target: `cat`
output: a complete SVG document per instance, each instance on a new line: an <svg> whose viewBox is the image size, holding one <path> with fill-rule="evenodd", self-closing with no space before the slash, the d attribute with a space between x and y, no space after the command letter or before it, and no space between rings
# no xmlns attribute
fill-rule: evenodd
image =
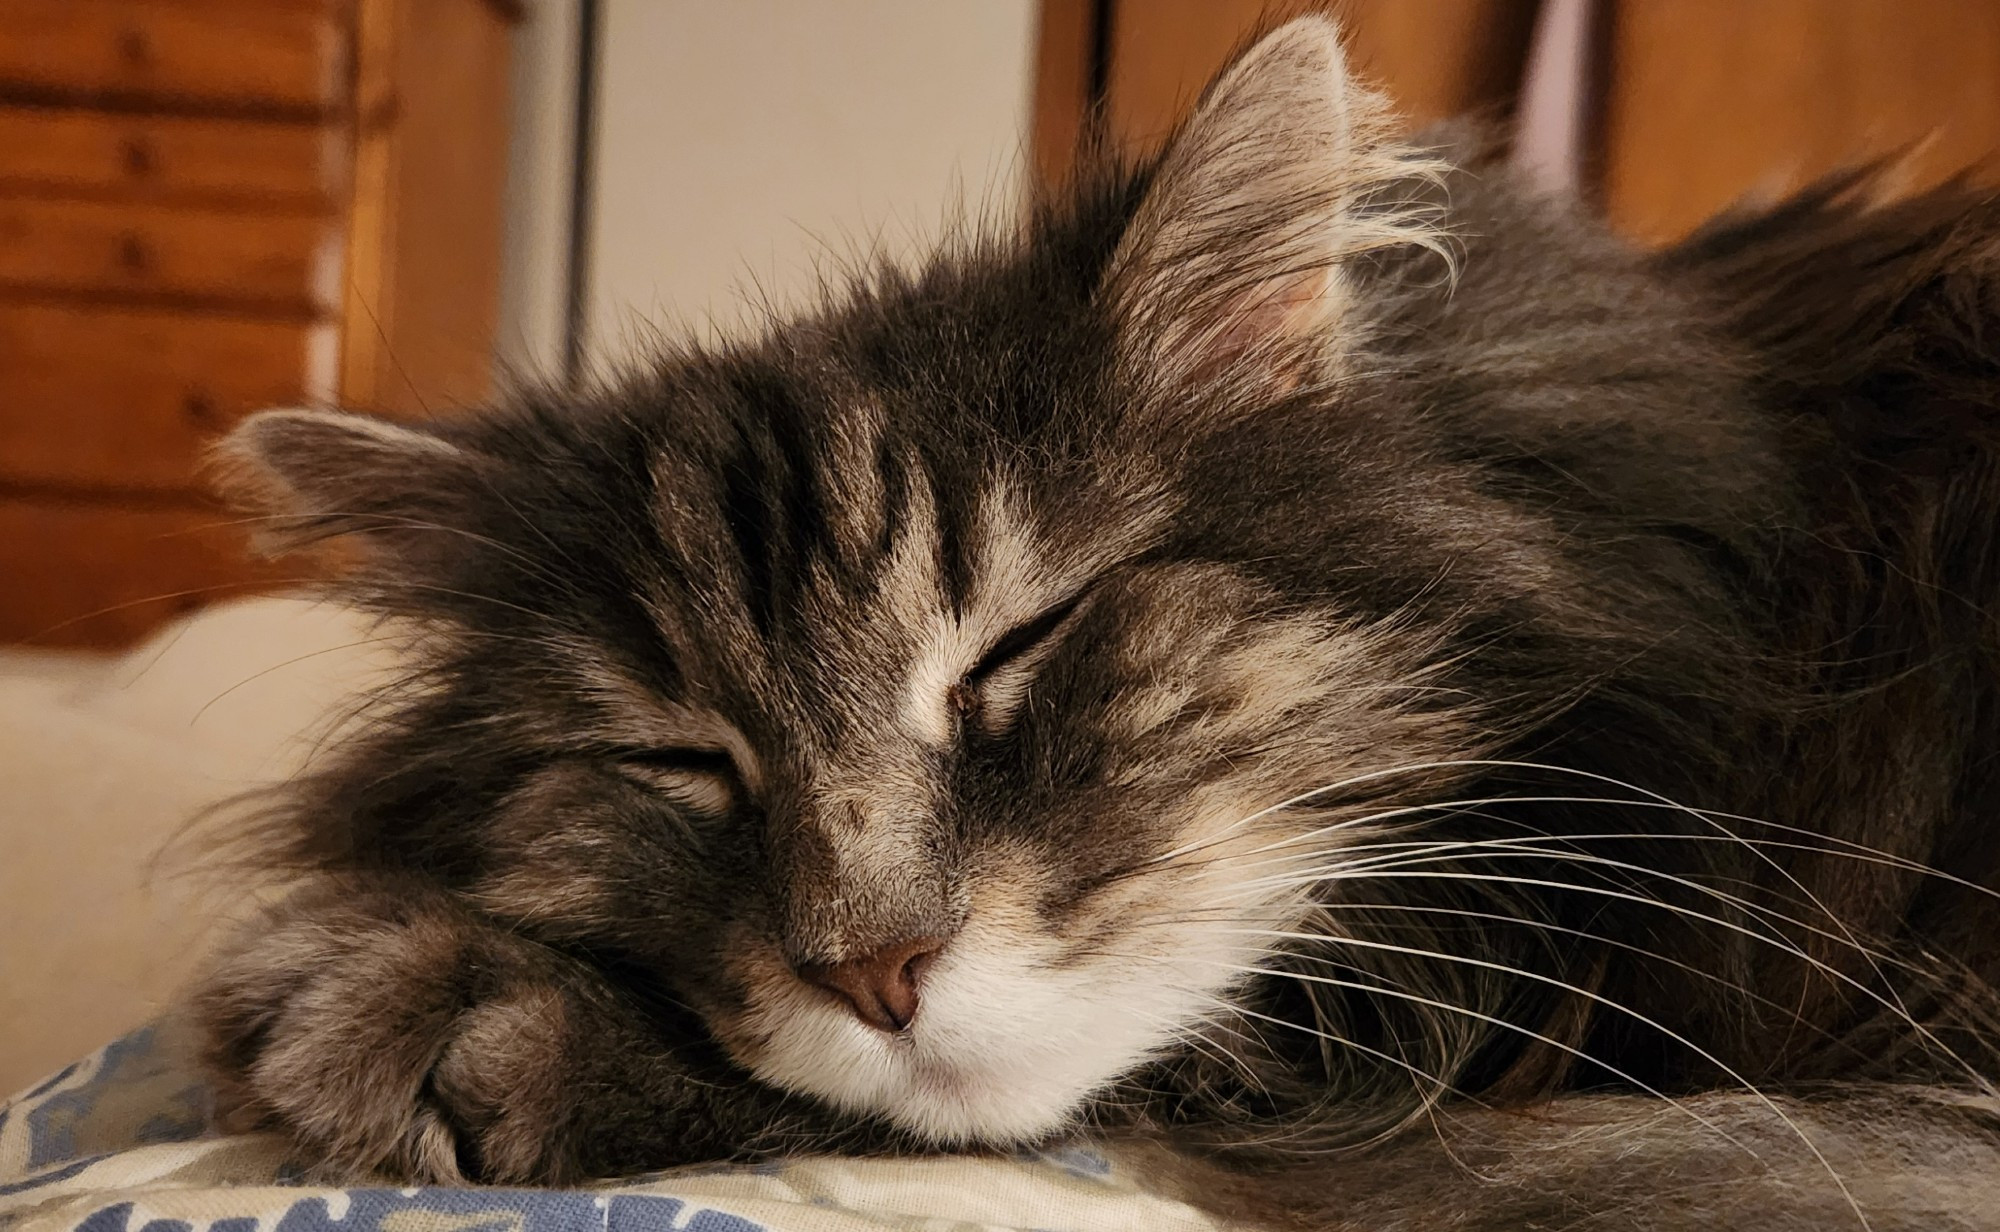
<svg viewBox="0 0 2000 1232"><path fill-rule="evenodd" d="M524 391L480 412L413 424L303 409L248 419L220 455L278 551L335 539L360 549L342 592L406 630L412 676L272 808L269 861L296 885L224 951L195 999L209 1065L233 1123L282 1129L311 1161L421 1180L546 1183L790 1152L987 1150L1087 1134L1157 1160L1160 1184L1276 1227L2000 1228L1999 972L2000 598L2000 207L1961 183L1890 204L1856 171L1647 255L1510 179L1469 127L1400 138L1385 103L1347 71L1334 25L1309 17L1272 31L1223 72L1157 158L1084 175L1013 233L963 233L915 268L886 268L736 345L676 348L585 391Z"/></svg>

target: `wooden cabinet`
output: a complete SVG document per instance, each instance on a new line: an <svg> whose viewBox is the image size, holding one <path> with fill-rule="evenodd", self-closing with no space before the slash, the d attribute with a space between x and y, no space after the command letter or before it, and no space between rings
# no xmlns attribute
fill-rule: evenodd
<svg viewBox="0 0 2000 1232"><path fill-rule="evenodd" d="M238 521L208 495L199 465L205 444L248 412L270 405L338 403L400 415L484 395L497 291L511 6L488 0L6 0L0 7L0 641L115 645L214 597L289 579L297 566L250 560Z"/></svg>
<svg viewBox="0 0 2000 1232"><path fill-rule="evenodd" d="M88 110L83 108L0 106L0 191L59 193L68 198L161 199L215 206L260 204L295 209L339 209L348 183L349 146L341 127L292 122Z"/></svg>
<svg viewBox="0 0 2000 1232"><path fill-rule="evenodd" d="M23 296L0 305L0 486L169 495L187 489L209 436L250 410L302 400L307 389L329 386L337 337L313 319L117 304L42 302Z"/></svg>
<svg viewBox="0 0 2000 1232"><path fill-rule="evenodd" d="M1605 12L1599 184L1603 207L1615 225L1645 242L1677 239L1721 207L1745 196L1772 196L1836 169L1892 155L1900 161L1887 182L1892 191L1918 188L1968 170L1991 180L2000 143L2000 4L1984 0L1621 0Z"/></svg>
<svg viewBox="0 0 2000 1232"><path fill-rule="evenodd" d="M1354 69L1386 88L1403 114L1418 124L1476 110L1503 116L1517 92L1539 7L1532 0L1176 0L1043 0L1033 139L1037 166L1045 180L1058 181L1068 174L1079 134L1094 121L1113 147L1133 154L1152 150L1186 114L1208 79L1257 33L1307 11L1330 11L1341 21Z"/></svg>
<svg viewBox="0 0 2000 1232"><path fill-rule="evenodd" d="M96 104L132 103L143 107L192 105L234 111L287 110L309 120L338 110L344 102L351 62L351 0L7 0L0 29L0 78L9 93L32 93Z"/></svg>
<svg viewBox="0 0 2000 1232"><path fill-rule="evenodd" d="M1585 98L1578 100L1589 137L1581 181L1614 225L1641 243L1666 243L1739 199L1775 195L1835 169L1895 154L1900 160L1886 183L1892 190L1915 187L1966 171L1991 179L2000 142L2000 4L1990 0L1582 0L1589 29ZM1076 136L1093 116L1112 145L1135 152L1152 148L1185 113L1208 78L1256 31L1310 8L1331 11L1346 28L1354 67L1383 86L1405 114L1418 123L1474 110L1504 121L1521 88L1537 21L1553 0L1044 0L1035 134L1037 165L1050 182L1067 175Z"/></svg>

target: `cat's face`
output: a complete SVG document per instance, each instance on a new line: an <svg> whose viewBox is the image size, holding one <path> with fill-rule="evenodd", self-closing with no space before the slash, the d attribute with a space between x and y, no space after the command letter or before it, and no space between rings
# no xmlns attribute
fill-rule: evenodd
<svg viewBox="0 0 2000 1232"><path fill-rule="evenodd" d="M967 519L949 550L921 469L911 468L902 509L852 510L864 565L843 581L833 568L790 597L768 631L738 605L735 587L661 597L697 679L674 708L632 695L631 718L649 737L634 747L699 747L715 759L638 768L639 789L679 803L688 838L707 852L688 869L708 903L704 953L681 966L677 985L738 1059L771 1081L891 1118L941 1140L1008 1140L1045 1133L1093 1091L1204 1016L1268 945L1255 929L1292 925L1308 887L1282 876L1324 849L1283 841L1329 815L1311 810L1255 818L1299 789L1435 750L1436 728L1414 720L1399 683L1418 667L1394 635L1315 610L1283 612L1269 588L1223 562L1143 559L1171 512L1150 494L1088 518L1050 517L996 472L966 495ZM492 876L476 891L508 915L536 916L544 868L532 857ZM845 961L856 981L829 989L813 972ZM948 550L965 554L960 580L943 566Z"/></svg>
<svg viewBox="0 0 2000 1232"><path fill-rule="evenodd" d="M1423 170L1376 135L1372 100L1345 81L1329 29L1307 22L1259 49L1222 82L1116 225L1049 251L971 253L735 353L665 362L656 373L575 407L522 407L420 431L331 416L283 412L252 421L235 445L307 531L372 537L379 601L436 629L435 725L404 730L386 758L437 815L391 834L486 910L535 934L609 954L697 1013L731 1055L764 1079L946 1142L1014 1142L1056 1130L1092 1095L1210 1018L1308 905L1310 867L1365 830L1367 784L1280 809L1299 794L1391 767L1464 755L1471 716L1440 695L1440 631L1408 616L1434 566L1413 550L1397 589L1394 533L1368 539L1366 500L1338 535L1323 480L1349 454L1356 492L1369 488L1365 417L1332 435L1304 424L1353 365L1365 317L1341 263L1356 254L1430 239L1411 217L1363 204ZM1346 588L1336 542L1380 555L1369 594Z"/></svg>

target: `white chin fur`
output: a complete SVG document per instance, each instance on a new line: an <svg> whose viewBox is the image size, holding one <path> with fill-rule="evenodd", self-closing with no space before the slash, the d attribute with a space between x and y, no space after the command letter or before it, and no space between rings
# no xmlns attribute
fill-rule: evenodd
<svg viewBox="0 0 2000 1232"><path fill-rule="evenodd" d="M976 914L924 978L920 1011L910 1030L896 1037L868 1027L822 992L798 984L752 1008L769 1041L752 1068L766 1081L818 1097L846 1110L880 1115L941 1145L982 1144L1001 1146L1040 1139L1064 1128L1088 1097L1168 1045L1177 1031L1201 1020L1239 977L1229 969L1254 964L1262 954L1239 935L1166 928L1149 944L1127 937L1114 947L1124 954L1159 957L1095 957L1060 967L1049 965L1058 950L1052 942L981 924Z"/></svg>

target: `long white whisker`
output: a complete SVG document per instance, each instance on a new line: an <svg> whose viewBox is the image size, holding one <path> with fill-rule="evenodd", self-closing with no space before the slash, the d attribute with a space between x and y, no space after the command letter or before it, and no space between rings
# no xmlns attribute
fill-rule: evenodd
<svg viewBox="0 0 2000 1232"><path fill-rule="evenodd" d="M1606 868L1657 879L1695 892L1757 917L1761 921L1787 924L1827 940L1851 947L1868 957L1890 957L1865 948L1854 937L1837 934L1786 913L1695 880L1634 863L1592 853L1563 852L1563 863L1590 868ZM1457 852L1379 858L1348 869L1335 869L1314 880L1316 884L1334 881L1364 879L1382 872L1422 866L1455 858ZM1520 849L1518 840L1496 840L1492 847L1481 848L1478 853L1484 859L1541 857L1542 851Z"/></svg>
<svg viewBox="0 0 2000 1232"><path fill-rule="evenodd" d="M1763 850L1767 847L1782 850L1801 850L1869 863L1897 864L1876 854L1836 851L1777 840L1750 839L1725 831L1719 834L1693 835L1667 834L1543 835L1491 840L1487 847L1536 845L1551 843L1622 840L1720 842L1744 846L1773 868L1803 894L1806 901L1839 930L1842 940L1866 960L1905 1021L1915 1021L1895 986L1881 969L1880 962L1893 960L1863 944L1843 919ZM1674 808L1678 806L1647 801L1631 801L1625 803L1641 807ZM1579 853L1564 853L1565 859Z"/></svg>
<svg viewBox="0 0 2000 1232"><path fill-rule="evenodd" d="M1385 995L1445 1012L1465 1016L1492 1026L1528 1037L1600 1068L1665 1103L1678 1108L1712 1132L1756 1158L1757 1152L1712 1122L1685 1108L1671 1097L1634 1076L1606 1063L1576 1047L1537 1031L1481 1011L1405 990L1301 972L1274 972L1261 967L1245 966L1219 959L1196 959L1207 964L1240 973L1298 980L1373 995Z"/></svg>
<svg viewBox="0 0 2000 1232"><path fill-rule="evenodd" d="M1657 841L1698 841L1732 843L1754 848L1800 851L1852 859L1931 877L1998 899L2000 892L1903 856L1794 827L1731 814L1714 813L1668 802L1583 796L1495 796L1401 806L1284 839L1244 854L1251 855L1316 838L1355 825L1366 825L1406 815L1433 812L1469 812L1485 805L1553 803L1602 804L1612 806L1700 813L1704 815L1759 824L1808 837L1819 838L1832 846L1750 838L1728 832L1704 835L1636 832L1565 835L1548 832L1538 836L1542 841L1579 841L1627 839ZM1231 869L1287 862L1282 858L1255 863L1238 857L1228 861ZM1410 844L1454 841L1411 839ZM1363 848L1342 846L1342 854ZM1504 818L1518 825L1518 819Z"/></svg>
<svg viewBox="0 0 2000 1232"><path fill-rule="evenodd" d="M1988 896L2000 898L2000 891L1884 850L1799 827L1751 816L1690 806L1638 785L1610 776L1548 763L1501 759L1441 759L1399 765L1354 775L1298 794L1233 821L1219 831L1149 859L1148 864L1164 863L1221 841L1240 828L1272 814L1307 803L1320 796L1373 781L1432 770L1463 769L1524 769L1566 775L1619 787L1649 798L1645 800L1589 797L1533 797L1501 796L1404 806L1278 840L1272 846L1306 842L1326 834L1410 813L1486 804L1548 802L1599 803L1661 808L1690 814L1709 822L1726 820L1761 826L1815 839L1860 854L1874 856L1891 866L1924 874Z"/></svg>
<svg viewBox="0 0 2000 1232"><path fill-rule="evenodd" d="M1992 1083L1910 1012L1880 969L1879 962L1908 967L1892 957L1864 946L1845 926L1838 935L1786 914L1712 887L1664 872L1588 853L1564 852L1563 857L1574 864L1613 868L1673 882L1749 913L1760 924L1776 920L1857 950L1889 989L1887 996L1803 951L1785 938L1749 929L1741 924L1644 896L1624 894L1597 887L1500 876L1482 878L1472 874L1429 874L1440 879L1454 876L1591 893L1638 902L1732 929L1740 934L1778 948L1852 988L1900 1017L1927 1043L1964 1070L1982 1090L1993 1091ZM1483 850L1488 859L1511 854L1538 855L1538 851L1493 851L1494 847L1518 847L1529 839L1519 837L1510 839L1476 840L1441 844L1450 854L1405 856L1401 858L1345 862L1318 871L1293 873L1250 883L1236 889L1239 895L1250 889L1310 884L1397 874L1401 870L1436 862L1463 851ZM1561 836L1545 836L1542 841L1560 841ZM1812 903L1830 916L1823 903Z"/></svg>
<svg viewBox="0 0 2000 1232"><path fill-rule="evenodd" d="M1845 1198L1863 1230L1872 1227L1842 1177L1807 1133L1776 1102L1714 1055L1651 1018L1589 990L1536 973L1492 963L1413 948L1374 943L1366 948L1397 950L1411 956L1429 957L1477 966L1547 983L1593 1000L1628 1015L1694 1051L1742 1087L1787 1125L1814 1157ZM1387 995L1450 1012L1467 1014L1504 1028L1518 1030L1604 1070L1677 1108L1757 1159L1756 1152L1712 1122L1672 1100L1662 1092L1562 1041L1465 1007L1403 991L1371 986L1359 982L1298 972L1271 973L1255 967L1246 968L1219 960L1196 960L1251 973L1272 974L1377 995Z"/></svg>
<svg viewBox="0 0 2000 1232"><path fill-rule="evenodd" d="M1523 925L1540 931L1566 935L1623 950L1673 967L1700 978L1717 983L1762 1005L1790 1013L1784 1005L1718 973L1635 944L1588 931L1522 916L1460 908L1419 904L1341 902L1318 904L1322 910L1349 910L1398 912L1427 915L1437 915ZM1250 928L1234 928L1221 931L1248 934L1264 931ZM1806 1024L1818 1033L1832 1040L1831 1033L1813 1024Z"/></svg>
<svg viewBox="0 0 2000 1232"><path fill-rule="evenodd" d="M1719 926L1787 953L1898 1015L1940 1053L1964 1069L1982 1090L1993 1094L1993 1086L1980 1072L1901 1006L1854 977L1813 956L1780 935L1759 932L1737 922L1645 896L1601 886L1589 886L1543 879L1455 870L1419 869L1411 866L1425 861L1410 861L1410 865L1371 869L1347 879L1336 873L1323 876L1318 881L1409 878L1505 884L1589 894L1639 904ZM1836 941L1843 939L1774 912L1770 915ZM1744 900L1690 882L1692 887L1740 905ZM1744 904L1749 911L1766 911L1751 904ZM1646 872L1641 866L1622 866Z"/></svg>
<svg viewBox="0 0 2000 1232"><path fill-rule="evenodd" d="M1150 1022L1169 1037L1222 1066L1239 1074L1251 1089L1264 1090L1261 1082L1243 1060L1202 1037L1200 1027L1205 1025L1228 1031L1247 1042L1247 1037L1225 1024L1204 1019L1199 1024L1178 1021L1165 1015L1128 1007L1127 1012L1142 1021ZM1196 990L1175 987L1177 991L1194 995ZM1118 955L1130 959L1135 955Z"/></svg>
<svg viewBox="0 0 2000 1232"><path fill-rule="evenodd" d="M1432 1089L1423 1096L1423 1108L1435 1103L1440 1091L1482 1108L1490 1109L1491 1105L1453 1085L1450 1081L1398 1056L1326 1030L1287 1020L1234 1004L1220 997L1190 989L1181 989L1194 994L1218 1010L1306 1034L1393 1064L1430 1084ZM1162 956L1109 951L1095 951L1102 956L1133 961L1163 963L1170 961ZM1231 1029L1211 1017L1203 1020L1213 1025ZM1240 1038L1246 1038L1239 1032L1233 1032Z"/></svg>
<svg viewBox="0 0 2000 1232"><path fill-rule="evenodd" d="M1218 842L1232 833L1269 815L1304 804L1329 793L1399 774L1434 768L1447 768L1459 763L1441 762L1419 763L1368 772L1320 786L1265 807L1229 823L1219 831L1151 858L1144 863L1150 865L1164 863Z"/></svg>
<svg viewBox="0 0 2000 1232"><path fill-rule="evenodd" d="M1535 840L1523 837L1442 842L1437 849L1400 853L1355 861L1338 861L1316 869L1300 870L1239 884L1233 891L1362 879L1384 871L1415 867L1449 860L1464 854L1477 854L1490 860L1507 856L1540 857L1550 853L1522 846L1531 841L1560 841L1561 835ZM1854 948L1871 957L1888 958L1878 952L1868 950L1850 935L1839 935L1778 910L1678 874L1588 852L1564 851L1559 854L1564 863L1587 867L1616 869L1667 882L1719 901L1763 919L1774 920ZM1523 881L1518 884L1539 884L1553 888L1583 889L1569 883ZM1703 916L1719 924L1724 921Z"/></svg>
<svg viewBox="0 0 2000 1232"><path fill-rule="evenodd" d="M1792 873L1766 852L1752 845L1749 850L1797 890L1841 931L1850 945L1864 957L1906 1021L1915 1022L1894 986L1883 974L1873 953L1861 945L1841 918L1836 914ZM1617 785L1679 810L1689 816L1702 821L1729 837L1741 839L1713 817L1672 800L1664 795L1638 785L1613 779L1609 776L1580 771L1570 771L1574 776Z"/></svg>

